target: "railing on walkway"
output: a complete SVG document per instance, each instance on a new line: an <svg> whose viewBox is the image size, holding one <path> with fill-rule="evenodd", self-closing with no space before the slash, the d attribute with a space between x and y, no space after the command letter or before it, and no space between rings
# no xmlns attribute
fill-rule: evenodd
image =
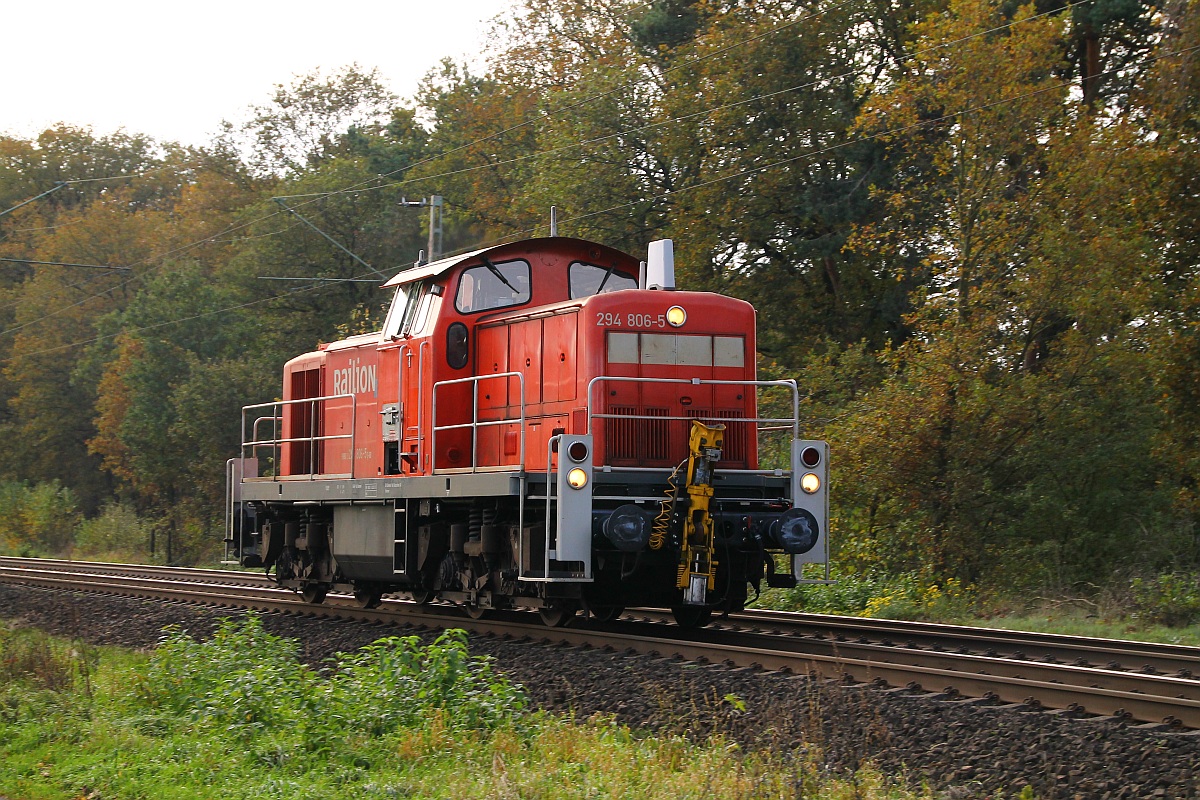
<svg viewBox="0 0 1200 800"><path fill-rule="evenodd" d="M524 373L513 371L437 382L433 385L431 442L430 449L433 454L432 473L437 474L446 473L477 472L518 469L524 471L526 455L526 414ZM508 379L514 377L519 379L519 416L488 420L479 420L479 384L485 380ZM479 428L519 424L519 450L516 463L510 464L479 465L478 452ZM471 421L446 425L438 425L438 388L469 383L472 389ZM467 429L471 431L470 465L462 467L437 467L437 437L439 432ZM498 459L503 456L502 440L498 451Z"/></svg>
<svg viewBox="0 0 1200 800"><path fill-rule="evenodd" d="M261 459L260 452L265 448L270 454L270 474L265 476L277 480L284 478L331 479L352 477L355 451L356 399L353 393L287 400L244 406L242 412L241 456ZM324 404L331 400L350 400L350 434L321 434L325 408ZM323 442L349 439L350 471L337 473L319 471L322 460ZM281 458L284 444L301 448L306 455L307 471L287 476L281 475ZM282 436L285 407L301 407L308 404L307 415L300 414L299 428L307 429L307 434ZM248 413L268 408L270 413L255 418L251 426L251 439L246 438ZM271 422L270 437L265 437L258 431L262 422Z"/></svg>

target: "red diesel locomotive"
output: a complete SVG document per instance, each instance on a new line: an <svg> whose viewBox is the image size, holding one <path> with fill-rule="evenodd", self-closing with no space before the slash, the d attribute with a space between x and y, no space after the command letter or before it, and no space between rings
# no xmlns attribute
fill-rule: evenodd
<svg viewBox="0 0 1200 800"><path fill-rule="evenodd" d="M321 602L329 590L352 592L363 606L376 606L385 593L403 592L420 602L440 598L462 604L472 616L494 608L535 607L548 625L564 624L581 610L608 620L630 605L670 608L683 626L703 625L714 611L739 611L759 585L794 586L805 563L827 563L827 443L800 439L796 382L755 380L755 310L744 301L711 293L674 291L670 241L652 242L648 265L605 245L554 236L501 245L407 269L385 284L396 292L383 331L330 343L285 365L282 400L243 408L242 454L231 462L229 539L247 566L262 566L311 602ZM759 393L775 393L792 416L760 417ZM781 460L780 468L759 467L760 437Z"/></svg>

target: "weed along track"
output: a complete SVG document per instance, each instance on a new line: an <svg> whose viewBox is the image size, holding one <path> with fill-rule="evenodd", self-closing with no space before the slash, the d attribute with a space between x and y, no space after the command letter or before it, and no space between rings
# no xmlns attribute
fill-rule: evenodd
<svg viewBox="0 0 1200 800"><path fill-rule="evenodd" d="M1034 639L980 630L979 636L1011 636L1007 644L967 639L973 629L955 628L936 639L936 626L916 626L906 639L898 622L867 631L869 621L767 613L736 614L705 631L685 631L655 615L635 611L606 624L579 617L570 627L547 629L532 615L510 613L474 620L451 607L389 600L375 610L360 609L350 597L333 596L316 608L248 573L2 559L0 567L0 615L59 634L99 643L153 647L164 624L178 624L201 636L236 609L258 609L269 631L300 640L305 659L315 664L337 652L352 650L398 627L430 639L445 626L470 630L472 651L496 658L496 668L523 685L541 708L695 737L722 735L745 747L819 753L832 770L851 770L866 762L936 787L965 786L981 794L998 788L1014 794L1028 784L1039 797L1198 797L1200 736L1192 730L1200 683L1184 675L1190 649L1118 644L1127 654L1111 668L1101 641L1085 656L1082 638L1058 644L1078 648L1070 664L1056 651L1040 652ZM1121 715L1090 706L1095 697L1123 703ZM1155 649L1153 673L1140 671ZM1072 702L1091 713L1064 710ZM1153 713L1153 725L1135 724Z"/></svg>

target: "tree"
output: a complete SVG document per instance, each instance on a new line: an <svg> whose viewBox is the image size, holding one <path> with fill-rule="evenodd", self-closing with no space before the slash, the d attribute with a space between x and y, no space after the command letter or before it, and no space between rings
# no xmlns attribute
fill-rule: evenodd
<svg viewBox="0 0 1200 800"><path fill-rule="evenodd" d="M851 128L869 91L861 76L865 65L878 72L888 58L869 10L775 2L744 8L736 6L713 18L710 29L680 58L688 58L664 100L666 116L679 121L663 127L664 148L673 158L672 178L676 185L669 229L683 245L684 276L696 286L732 293L752 301L760 311L760 349L770 358L798 367L812 354L866 340L874 347L903 340L913 257L894 250L888 263L876 248L854 249L850 234L880 215L881 200L870 189L889 187L892 168L880 146L855 135ZM913 12L903 5L887 12L902 17Z"/></svg>
<svg viewBox="0 0 1200 800"><path fill-rule="evenodd" d="M347 133L352 129L376 128L390 118L397 98L384 86L377 70L365 70L354 63L325 78L319 71L297 77L291 85L277 84L270 104L252 107L253 117L236 132L232 123L225 123L224 139L236 142L238 134L249 142L251 163L264 174L299 174L345 151Z"/></svg>
<svg viewBox="0 0 1200 800"><path fill-rule="evenodd" d="M1147 348L1159 323L1154 291L1162 249L1155 232L1171 202L1159 179L1163 163L1135 118L1114 124L1076 113L1055 66L1066 29L1062 20L1033 18L1027 7L1002 31L966 38L999 27L995 6L975 1L952 3L949 15L919 25L920 45L911 74L871 104L863 124L896 151L905 180L888 199L889 218L865 233L858 246L907 247L926 253L929 273L911 320L913 335L888 359L893 372L883 386L859 400L834 433L849 441L847 460L863 480L847 490L858 528L874 546L867 553L893 569L914 567L971 581L990 574L1032 583L1102 580L1116 564L1155 568L1186 552L1171 526L1154 440L1165 419L1155 404ZM930 45L962 41L962 45L931 52ZM921 228L910 223L926 213Z"/></svg>

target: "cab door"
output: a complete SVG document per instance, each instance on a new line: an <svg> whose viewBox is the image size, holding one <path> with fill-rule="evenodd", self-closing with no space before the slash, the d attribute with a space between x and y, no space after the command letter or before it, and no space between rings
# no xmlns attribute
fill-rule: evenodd
<svg viewBox="0 0 1200 800"><path fill-rule="evenodd" d="M424 474L428 469L426 449L428 442L423 432L429 427L427 397L431 371L431 346L428 338L414 338L409 340L399 349L400 403L399 448L402 474Z"/></svg>
<svg viewBox="0 0 1200 800"><path fill-rule="evenodd" d="M380 346L378 395L381 437L384 453L384 475L400 475L399 444L402 426L401 417L400 373L399 368L401 347L390 345Z"/></svg>

